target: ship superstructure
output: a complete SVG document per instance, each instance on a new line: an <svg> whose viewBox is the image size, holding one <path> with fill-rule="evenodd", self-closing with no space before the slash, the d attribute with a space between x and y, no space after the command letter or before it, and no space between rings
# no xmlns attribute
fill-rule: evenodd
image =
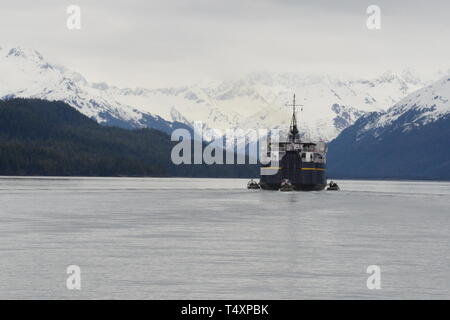
<svg viewBox="0 0 450 320"><path fill-rule="evenodd" d="M267 147L267 156L273 160L270 164L261 166L260 185L262 189L278 190L286 183L291 184L295 190L322 190L327 186L326 173L326 158L327 146L325 142L316 142L302 141L300 135L297 124L296 107L295 94L292 105L293 113L288 135L286 140L276 143L272 143L270 135L268 136ZM273 162L278 163L278 166L273 166Z"/></svg>

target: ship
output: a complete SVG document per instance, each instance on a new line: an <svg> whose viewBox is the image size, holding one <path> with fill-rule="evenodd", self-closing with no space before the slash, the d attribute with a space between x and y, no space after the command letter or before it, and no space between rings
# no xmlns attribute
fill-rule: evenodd
<svg viewBox="0 0 450 320"><path fill-rule="evenodd" d="M267 136L267 158L272 160L269 164L261 165L260 170L260 188L267 190L286 190L286 185L294 190L309 191L314 191L322 190L327 186L326 169L326 162L327 144L321 141L314 142L301 139L297 123L296 108L300 106L296 104L296 99L294 94L292 107L293 113L288 134L285 140L277 143L271 143L271 135ZM277 166L272 165L275 162Z"/></svg>

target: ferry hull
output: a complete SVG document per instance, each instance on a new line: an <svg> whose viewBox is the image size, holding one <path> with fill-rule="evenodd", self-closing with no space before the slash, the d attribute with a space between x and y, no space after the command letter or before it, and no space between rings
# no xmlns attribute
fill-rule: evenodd
<svg viewBox="0 0 450 320"><path fill-rule="evenodd" d="M279 167L265 166L261 167L260 185L262 189L269 190L278 190L280 187L283 180L288 179L293 186L295 190L304 191L317 191L325 189L327 184L325 163L303 162L298 153L293 152L291 153L287 153L280 162Z"/></svg>
<svg viewBox="0 0 450 320"><path fill-rule="evenodd" d="M299 191L319 191L324 190L327 185L328 184L316 184L312 185L298 184L294 184L294 190ZM265 190L279 190L281 186L281 182L280 184L276 184L260 183L261 188Z"/></svg>

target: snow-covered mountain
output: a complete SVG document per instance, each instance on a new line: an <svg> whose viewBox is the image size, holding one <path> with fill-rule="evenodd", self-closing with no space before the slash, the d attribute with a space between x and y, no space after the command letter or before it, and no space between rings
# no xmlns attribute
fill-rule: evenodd
<svg viewBox="0 0 450 320"><path fill-rule="evenodd" d="M100 123L115 125L128 128L151 127L166 131L170 129L171 124L160 117L149 112L143 112L129 105L117 101L102 90L98 89L87 81L82 75L60 66L49 64L37 50L25 48L0 48L0 99L4 99L17 97L64 101L85 115L94 119Z"/></svg>
<svg viewBox="0 0 450 320"><path fill-rule="evenodd" d="M131 105L139 106L140 110L156 113L167 120L186 122L201 121L209 127L223 130L229 128L251 129L258 128L277 128L286 129L290 121L292 110L284 105L291 102L293 93L297 94L297 102L303 105L303 110L299 115L299 124L301 131L313 140L331 140L363 114L367 112L382 111L411 92L423 86L423 82L406 73L402 75L387 73L377 79L369 80L354 79L345 81L325 76L310 76L290 74L253 73L237 81L211 82L204 85L195 85L187 87L158 89L152 90L139 88L134 90L103 87L101 88L116 100Z"/></svg>
<svg viewBox="0 0 450 320"><path fill-rule="evenodd" d="M380 178L411 178L450 179L450 74L440 80L414 92L401 100L385 112L375 112L363 116L353 125L344 130L337 138L330 143L328 162L330 175L335 176L369 178L373 177Z"/></svg>
<svg viewBox="0 0 450 320"><path fill-rule="evenodd" d="M444 118L450 114L450 75L414 92L401 100L385 112L370 114L361 119L362 124L364 121L364 126L360 128L357 139L361 139L366 135L370 135L381 138L386 131L392 130L400 128L404 131L409 131L417 127L423 126Z"/></svg>
<svg viewBox="0 0 450 320"><path fill-rule="evenodd" d="M367 112L382 111L410 93L424 86L423 82L407 72L401 74L387 73L375 79L340 79L324 76L288 74L254 73L235 81L218 81L183 87L151 89L142 88L128 89L113 87L105 83L90 83L80 74L49 63L36 50L19 48L2 48L0 52L0 99L11 97L29 97L64 101L86 115L95 119L101 123L117 125L125 127L152 127L166 131L170 131L172 121L181 122L191 126L196 121L204 122L205 127L223 130L231 128L249 129L264 128L286 128L289 123L292 110L284 105L291 102L293 93L297 94L297 102L303 105L303 112L299 113L299 125L302 132L311 139L329 141Z"/></svg>

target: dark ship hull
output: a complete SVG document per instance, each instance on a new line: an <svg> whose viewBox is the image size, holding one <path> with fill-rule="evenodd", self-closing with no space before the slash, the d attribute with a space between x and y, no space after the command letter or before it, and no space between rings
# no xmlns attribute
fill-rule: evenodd
<svg viewBox="0 0 450 320"><path fill-rule="evenodd" d="M325 189L326 185L304 185L300 184L298 185L294 185L294 190L297 191L320 191ZM281 185L279 184L268 184L265 183L261 184L261 189L266 190L272 190L276 191L279 190Z"/></svg>
<svg viewBox="0 0 450 320"><path fill-rule="evenodd" d="M269 190L279 190L283 180L287 179L294 186L294 190L305 191L316 191L323 190L327 185L325 163L303 162L298 152L292 151L294 152L287 152L280 162L279 167L262 166L261 168L260 185L262 189Z"/></svg>

